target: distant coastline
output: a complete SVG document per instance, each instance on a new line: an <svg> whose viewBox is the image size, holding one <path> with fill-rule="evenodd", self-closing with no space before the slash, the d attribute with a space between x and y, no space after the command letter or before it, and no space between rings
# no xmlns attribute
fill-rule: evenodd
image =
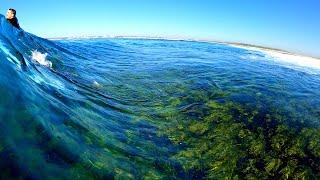
<svg viewBox="0 0 320 180"><path fill-rule="evenodd" d="M315 59L320 61L320 57L315 57L308 55L303 55L285 50L284 49L274 48L263 46L237 42L220 41L216 40L198 39L194 38L174 37L151 36L138 36L140 35L135 36L113 35L115 36L109 35L101 35L97 36L93 35L84 35L80 36L76 36L58 37L44 37L50 40L62 40L93 39L105 38L116 39L134 39L155 40L159 40L180 41L201 42L211 43L215 43L229 45L239 48L248 49L266 52L271 52L285 54L290 56L294 56L310 58Z"/></svg>

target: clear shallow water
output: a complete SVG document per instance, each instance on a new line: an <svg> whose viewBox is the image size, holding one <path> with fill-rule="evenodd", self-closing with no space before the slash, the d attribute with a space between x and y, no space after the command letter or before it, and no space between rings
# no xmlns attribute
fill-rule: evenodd
<svg viewBox="0 0 320 180"><path fill-rule="evenodd" d="M233 170L252 160L261 161L256 170L263 172L260 177L272 177L280 175L291 177L302 175L319 176L320 143L318 139L320 110L320 81L319 70L287 65L260 52L232 47L224 44L182 41L132 39L94 39L49 41L25 32L18 32L8 25L1 15L0 88L1 93L0 106L0 167L3 173L2 177L25 177L34 179L53 178L83 179L118 178L124 179L199 178L244 177L254 172ZM264 150L249 152L242 151L247 147L230 148L226 142L254 144L248 137L259 140L258 136L244 136L242 129L251 133L263 131L264 143L257 143L252 147L258 147L263 144ZM41 65L31 58L35 50L49 55L45 58L52 63L52 68ZM290 140L307 143L289 151L291 159L280 153L281 148L288 149L297 146L286 145ZM230 152L228 162L236 161L235 165L227 164L217 166L214 162L220 162L223 152ZM221 135L228 138L222 141L215 138ZM25 59L27 66L20 65L21 59ZM231 132L233 125L243 123ZM231 156L239 152L242 158ZM301 150L306 153L296 158ZM224 125L228 127L222 131L220 127ZM239 131L236 137L231 133ZM281 135L279 144L277 132Z"/></svg>

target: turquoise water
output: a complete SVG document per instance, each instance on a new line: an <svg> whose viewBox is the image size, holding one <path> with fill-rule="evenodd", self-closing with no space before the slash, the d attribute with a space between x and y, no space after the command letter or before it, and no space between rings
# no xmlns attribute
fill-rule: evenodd
<svg viewBox="0 0 320 180"><path fill-rule="evenodd" d="M165 179L170 178L183 179L206 178L210 171L205 162L200 162L198 166L189 165L196 152L190 151L192 155L176 156L197 143L188 139L194 138L188 134L180 138L179 131L194 131L188 122L201 122L212 114L219 112L227 113L225 109L212 110L212 102L220 103L222 107L227 102L233 102L250 112L231 113L233 117L257 111L262 113L254 119L263 119L263 115L275 113L282 124L299 132L301 128L309 128L319 133L320 115L320 74L318 69L288 65L261 52L238 48L223 44L187 41L135 39L115 39L109 38L91 39L47 40L23 31L19 32L6 23L1 15L0 46L0 90L1 94L0 105L0 166L2 178L14 178L21 177L35 179L51 178L86 179L116 178L121 179ZM295 166L301 169L304 164L309 168L307 172L315 177L319 177L320 143L317 139L311 149L307 144L305 148L308 153ZM47 53L46 60L52 62L52 68L41 64L31 54L36 51L42 55ZM195 126L197 131L215 132L216 126L206 124L205 127ZM273 177L285 171L257 168L261 171L269 172L268 177ZM204 136L197 134L201 146L210 146L212 139L202 141ZM308 165L303 161L312 161L315 165ZM20 62L26 61L26 67ZM187 125L180 128L180 124Z"/></svg>

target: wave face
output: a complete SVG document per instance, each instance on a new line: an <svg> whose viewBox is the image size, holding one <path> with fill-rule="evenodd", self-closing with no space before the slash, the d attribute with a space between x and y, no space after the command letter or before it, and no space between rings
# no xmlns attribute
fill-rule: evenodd
<svg viewBox="0 0 320 180"><path fill-rule="evenodd" d="M186 140L175 144L173 139L176 135L166 131L178 123L183 123L191 120L202 121L208 114L207 103L213 100L222 103L229 101L252 107L258 106L265 112L272 108L282 112L288 119L285 123L289 125L298 124L305 126L319 127L320 107L320 76L316 73L318 69L294 68L283 66L263 53L228 46L223 44L179 41L131 39L104 39L64 40L50 41L14 28L1 15L0 44L0 165L2 178L21 178L41 179L53 177L60 179L143 178L157 179L162 178L199 178L207 176L206 167L186 169L184 163L187 158L180 158L175 155L192 145ZM316 167L311 167L313 173Z"/></svg>

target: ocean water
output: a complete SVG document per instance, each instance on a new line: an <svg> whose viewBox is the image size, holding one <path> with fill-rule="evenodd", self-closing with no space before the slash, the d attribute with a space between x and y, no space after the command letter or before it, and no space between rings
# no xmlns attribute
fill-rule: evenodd
<svg viewBox="0 0 320 180"><path fill-rule="evenodd" d="M0 160L1 178L54 179L166 179L240 178L305 177L318 178L320 171L320 144L319 140L320 110L320 68L305 66L302 61L290 61L271 56L262 51L236 47L227 44L174 40L130 39L123 38L73 39L47 40L23 31L16 31L1 15L0 42Z"/></svg>

